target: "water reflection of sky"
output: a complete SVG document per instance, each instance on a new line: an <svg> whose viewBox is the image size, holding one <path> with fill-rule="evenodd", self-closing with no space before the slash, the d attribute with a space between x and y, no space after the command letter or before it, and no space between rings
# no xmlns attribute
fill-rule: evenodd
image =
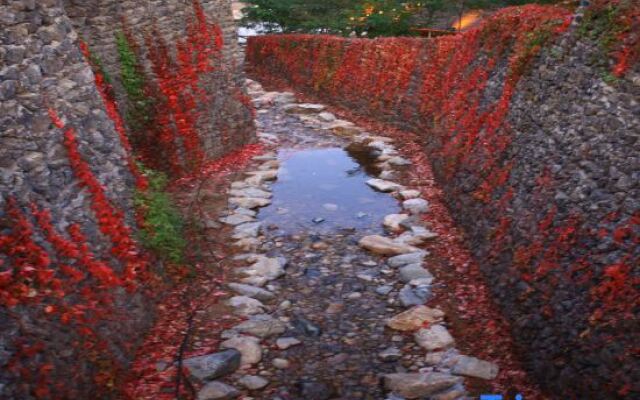
<svg viewBox="0 0 640 400"><path fill-rule="evenodd" d="M282 150L278 153L281 164L278 180L273 186L273 204L261 210L258 217L267 224L274 224L287 233L308 230L323 233L343 228L372 229L376 231L381 229L380 225L384 216L398 211L397 201L387 194L378 193L365 184L370 177L363 167L342 148L329 148L327 149L295 150ZM325 220L318 224L312 220L321 218ZM356 157L362 161L362 153Z"/></svg>

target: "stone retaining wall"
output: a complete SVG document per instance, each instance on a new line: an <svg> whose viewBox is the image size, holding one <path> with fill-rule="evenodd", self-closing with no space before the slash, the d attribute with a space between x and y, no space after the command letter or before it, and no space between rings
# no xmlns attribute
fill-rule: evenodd
<svg viewBox="0 0 640 400"><path fill-rule="evenodd" d="M344 109L415 132L431 159L454 216L467 232L471 249L480 263L500 305L513 324L513 334L525 351L526 363L553 398L632 398L640 393L637 358L633 357L634 339L640 333L631 321L639 317L640 159L639 67L637 63L612 83L611 66L598 44L588 39L577 26L569 27L568 15L558 9L529 6L523 9L508 9L491 18L479 28L457 36L428 40L401 38L369 40L351 40L324 36L282 35L250 38L247 56L251 77L278 88L289 86Z"/></svg>
<svg viewBox="0 0 640 400"><path fill-rule="evenodd" d="M80 49L80 36L86 41L94 54L104 60L104 67L114 79L117 97L123 99L113 41L119 17L125 10L139 34L144 24L154 20L154 15L134 9L135 2L40 0L3 1L0 8L0 226L0 397L5 399L110 397L145 331L153 321L153 308L146 291L154 281L147 276L155 270L136 241L133 199L136 182L133 155L117 129L117 123L96 83L96 76ZM230 50L225 50L219 69L200 82L210 90L217 90L215 100L202 106L210 111L199 132L206 146L206 157L212 157L251 140L253 133L252 113L240 100L242 76L231 61ZM156 1L158 29L170 41L183 36L186 15L193 10L190 1ZM229 1L204 1L207 19L221 22L226 41L232 49L235 44ZM223 147L220 140L220 121L228 121L226 128L236 133Z"/></svg>

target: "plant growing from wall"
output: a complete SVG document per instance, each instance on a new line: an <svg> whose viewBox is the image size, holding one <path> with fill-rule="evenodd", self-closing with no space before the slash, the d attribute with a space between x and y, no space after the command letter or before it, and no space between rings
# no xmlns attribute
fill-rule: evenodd
<svg viewBox="0 0 640 400"><path fill-rule="evenodd" d="M140 63L128 36L121 32L116 32L116 42L120 64L120 76L123 87L127 95L127 101L125 118L128 126L132 132L133 140L141 147L149 139L144 136L149 134L154 120L154 101L153 97L149 92L142 65Z"/></svg>
<svg viewBox="0 0 640 400"><path fill-rule="evenodd" d="M145 169L145 173L149 178L149 188L144 191L137 191L135 198L135 204L142 217L140 236L141 241L144 246L171 263L178 264L183 263L186 244L184 237L183 221L166 189L167 183L166 174Z"/></svg>

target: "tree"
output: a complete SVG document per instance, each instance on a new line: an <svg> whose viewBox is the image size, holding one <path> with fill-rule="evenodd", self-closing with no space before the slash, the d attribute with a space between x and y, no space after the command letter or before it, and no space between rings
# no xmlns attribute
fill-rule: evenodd
<svg viewBox="0 0 640 400"><path fill-rule="evenodd" d="M258 26L270 31L297 32L326 33L342 33L348 23L347 10L351 9L359 1L353 0L249 0L249 6L244 9L245 17L243 21L245 25L254 27Z"/></svg>

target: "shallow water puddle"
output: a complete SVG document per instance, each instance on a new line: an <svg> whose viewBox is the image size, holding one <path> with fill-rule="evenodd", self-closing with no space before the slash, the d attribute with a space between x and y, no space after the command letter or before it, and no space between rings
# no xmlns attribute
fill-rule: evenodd
<svg viewBox="0 0 640 400"><path fill-rule="evenodd" d="M352 149L348 151L341 147L299 150L295 149L285 149L280 151L278 156L281 162L278 180L273 186L273 204L261 210L258 218L268 224L276 225L288 234L304 230L323 233L349 228L361 230L381 230L381 221L384 216L399 211L397 201L387 194L376 192L365 183L373 171L366 154Z"/></svg>

